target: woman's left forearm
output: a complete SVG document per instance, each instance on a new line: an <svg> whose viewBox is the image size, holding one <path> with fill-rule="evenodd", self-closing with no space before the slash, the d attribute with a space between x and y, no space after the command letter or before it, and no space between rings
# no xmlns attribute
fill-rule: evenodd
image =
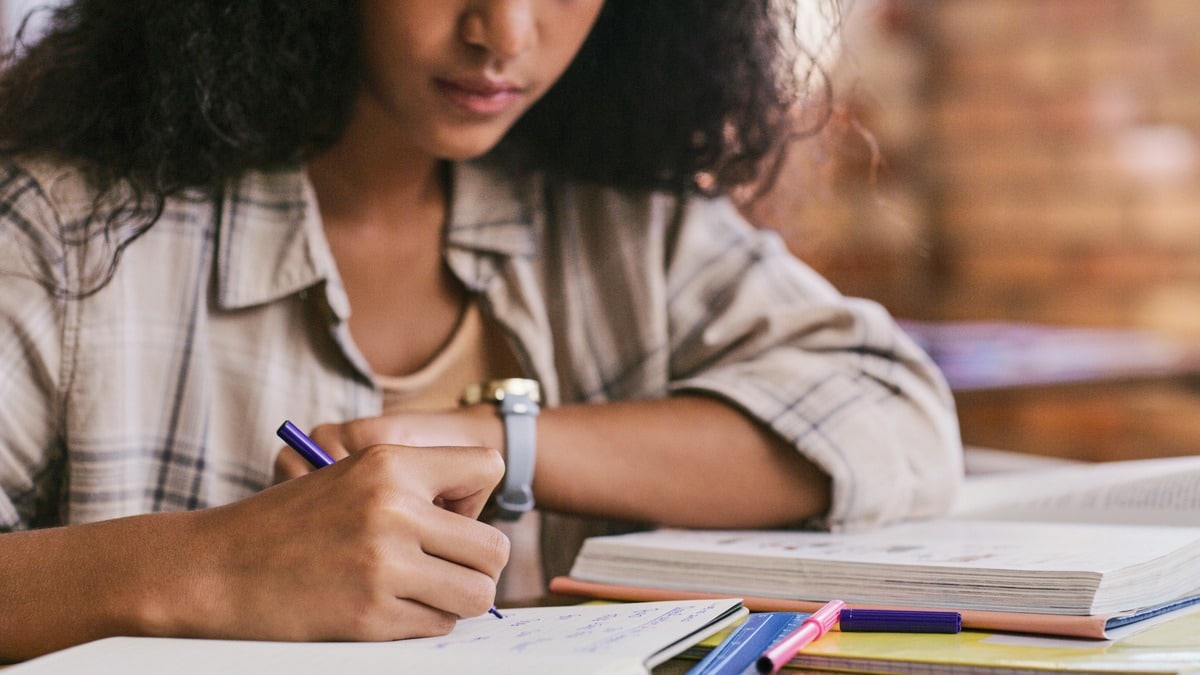
<svg viewBox="0 0 1200 675"><path fill-rule="evenodd" d="M538 456L533 488L539 507L550 510L686 527L764 527L780 525L823 514L829 506L829 478L768 429L728 404L715 399L694 395L657 400L588 405L572 405L544 410L538 424Z"/></svg>

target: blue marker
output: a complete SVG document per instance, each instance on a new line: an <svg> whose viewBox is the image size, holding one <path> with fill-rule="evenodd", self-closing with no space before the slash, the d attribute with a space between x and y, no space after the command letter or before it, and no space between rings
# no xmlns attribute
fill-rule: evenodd
<svg viewBox="0 0 1200 675"><path fill-rule="evenodd" d="M323 449L318 445L312 439L289 420L285 420L277 431L277 435L290 447L303 457L316 470L333 464L335 460ZM499 618L504 618L493 605L488 612Z"/></svg>
<svg viewBox="0 0 1200 675"><path fill-rule="evenodd" d="M747 672L754 672L756 661L771 645L800 626L809 615L805 613L781 612L753 613L720 644L688 671L686 675L740 675Z"/></svg>

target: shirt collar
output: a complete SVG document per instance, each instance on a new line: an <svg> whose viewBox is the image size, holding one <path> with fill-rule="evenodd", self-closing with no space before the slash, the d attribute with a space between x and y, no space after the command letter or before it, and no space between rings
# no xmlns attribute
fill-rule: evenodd
<svg viewBox="0 0 1200 675"><path fill-rule="evenodd" d="M533 255L536 250L534 235L535 226L540 219L535 209L538 180L514 177L484 163L457 163L452 166L450 185L451 198L447 224L446 243L448 247L467 249L485 253L525 257Z"/></svg>
<svg viewBox="0 0 1200 675"><path fill-rule="evenodd" d="M336 277L336 268L324 234L315 195L304 171L300 168L274 173L251 172L229 187L222 201L217 248L217 302L223 309L237 309L270 302ZM338 295L343 306L346 302L342 292L333 294L329 301L335 312L341 314L345 307L338 307Z"/></svg>
<svg viewBox="0 0 1200 675"><path fill-rule="evenodd" d="M348 316L348 303L325 235L315 193L305 171L300 167L272 173L252 172L231 185L222 199L217 249L217 304L224 309L237 309L267 303L325 282L331 310L340 317ZM519 180L476 163L455 163L450 166L450 198L445 240L447 248L504 256L531 257L536 250L533 233L536 220L532 197L538 190L536 179ZM457 270L468 284L473 286L470 272L458 265Z"/></svg>

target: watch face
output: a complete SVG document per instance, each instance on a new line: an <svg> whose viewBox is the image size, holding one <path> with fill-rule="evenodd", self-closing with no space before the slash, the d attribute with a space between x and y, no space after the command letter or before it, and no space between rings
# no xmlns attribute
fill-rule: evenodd
<svg viewBox="0 0 1200 675"><path fill-rule="evenodd" d="M516 378L509 378L488 383L495 386L495 396L496 400L501 400L507 395L515 395L526 396L535 402L540 402L540 386L538 381L532 379Z"/></svg>

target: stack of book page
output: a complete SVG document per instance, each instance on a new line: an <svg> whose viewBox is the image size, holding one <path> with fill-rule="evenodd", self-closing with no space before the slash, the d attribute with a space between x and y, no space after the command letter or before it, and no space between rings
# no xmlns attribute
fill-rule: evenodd
<svg viewBox="0 0 1200 675"><path fill-rule="evenodd" d="M1103 638L1118 628L1200 602L1200 456L1075 465L984 476L969 481L952 515L938 520L904 523L863 532L837 533L787 530L705 531L668 529L588 539L568 576L551 581L554 592L629 600L737 595L753 610L810 611L827 599L844 599L850 606L961 610L964 627Z"/></svg>

